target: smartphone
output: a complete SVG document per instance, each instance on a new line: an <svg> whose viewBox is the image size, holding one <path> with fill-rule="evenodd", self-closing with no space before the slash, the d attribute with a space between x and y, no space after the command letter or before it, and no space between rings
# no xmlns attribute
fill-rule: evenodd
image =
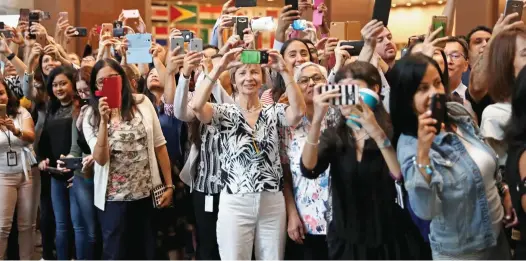
<svg viewBox="0 0 526 261"><path fill-rule="evenodd" d="M300 20L294 20L292 24L292 27L294 30L301 31L305 30L307 27L307 25L306 20L302 19L298 19Z"/></svg>
<svg viewBox="0 0 526 261"><path fill-rule="evenodd" d="M61 17L63 21L69 20L69 17L68 12L60 12L59 15L59 17Z"/></svg>
<svg viewBox="0 0 526 261"><path fill-rule="evenodd" d="M244 34L243 30L249 27L249 21L248 17L242 16L237 16L239 17L235 17L235 26L236 34L238 34L239 35L241 40L243 40Z"/></svg>
<svg viewBox="0 0 526 261"><path fill-rule="evenodd" d="M35 36L36 42L41 45L41 46L43 49L46 45L47 47L47 36L44 34L39 34Z"/></svg>
<svg viewBox="0 0 526 261"><path fill-rule="evenodd" d="M89 99L81 99L79 103L81 107L87 105L89 105Z"/></svg>
<svg viewBox="0 0 526 261"><path fill-rule="evenodd" d="M257 5L257 0L235 0L235 7L256 7Z"/></svg>
<svg viewBox="0 0 526 261"><path fill-rule="evenodd" d="M40 17L39 13L31 12L29 15L29 27L30 29L33 24L34 23L39 23ZM36 39L36 35L29 32L29 39Z"/></svg>
<svg viewBox="0 0 526 261"><path fill-rule="evenodd" d="M241 55L240 59L243 64L267 64L269 60L269 57L267 52L265 51L251 50L243 50L241 54Z"/></svg>
<svg viewBox="0 0 526 261"><path fill-rule="evenodd" d="M13 38L13 33L11 31L7 30L0 30L0 32L5 38L9 39Z"/></svg>
<svg viewBox="0 0 526 261"><path fill-rule="evenodd" d="M82 169L83 166L82 161L82 157L76 157L72 158L65 158L59 159L64 162L64 163L63 167L69 169L69 170L73 170Z"/></svg>
<svg viewBox="0 0 526 261"><path fill-rule="evenodd" d="M149 51L151 47L152 39L152 35L148 33L146 34L128 34L125 36L128 41L127 60L127 64L147 64L152 63L152 56Z"/></svg>
<svg viewBox="0 0 526 261"><path fill-rule="evenodd" d="M312 21L314 26L319 27L323 22L323 12L318 12L320 11L316 10L316 6L314 11L313 9L313 16Z"/></svg>
<svg viewBox="0 0 526 261"><path fill-rule="evenodd" d="M292 8L288 10L298 10L299 8L298 0L285 0L285 6L290 5L292 6Z"/></svg>
<svg viewBox="0 0 526 261"><path fill-rule="evenodd" d="M190 40L194 38L194 36L193 32L192 32L188 30L181 30L182 36L184 40L184 42L190 42Z"/></svg>
<svg viewBox="0 0 526 261"><path fill-rule="evenodd" d="M176 37L172 38L171 39L170 46L170 50L173 51L176 47L180 47L180 48L177 54L183 54L184 52L184 38L179 36Z"/></svg>
<svg viewBox="0 0 526 261"><path fill-rule="evenodd" d="M198 38L193 38L192 40L191 38L189 45L189 49L190 51L199 52L203 51L203 43L202 39Z"/></svg>
<svg viewBox="0 0 526 261"><path fill-rule="evenodd" d="M351 49L347 50L351 57L352 56L358 56L362 50L364 45L364 41L344 41L340 43L340 46L353 46L353 49Z"/></svg>
<svg viewBox="0 0 526 261"><path fill-rule="evenodd" d="M504 14L506 16L514 13L518 13L519 14L517 18L513 19L510 23L513 23L522 20L523 5L523 1L519 0L508 0L505 7Z"/></svg>
<svg viewBox="0 0 526 261"><path fill-rule="evenodd" d="M388 24L389 17L391 6L392 0L379 0L375 2L373 10L373 14L372 19L376 19L378 21L382 21L385 27L386 26L387 28Z"/></svg>
<svg viewBox="0 0 526 261"><path fill-rule="evenodd" d="M4 22L0 22L0 30L4 30L5 29L5 25Z"/></svg>
<svg viewBox="0 0 526 261"><path fill-rule="evenodd" d="M331 22L330 31L330 36L336 38L340 40L347 40L346 31L346 23L344 22Z"/></svg>
<svg viewBox="0 0 526 261"><path fill-rule="evenodd" d="M437 94L439 93L435 94L431 97L431 107L430 109L432 113L432 118L436 120L438 122L433 126L436 128L437 132L440 132L442 124L444 121L446 117L447 110L446 103L446 95L444 94Z"/></svg>
<svg viewBox="0 0 526 261"><path fill-rule="evenodd" d="M115 20L113 23L113 27L116 28L122 28L123 26L123 22L121 21Z"/></svg>
<svg viewBox="0 0 526 261"><path fill-rule="evenodd" d="M123 10L122 13L123 11L123 16L128 19L133 18L138 18L140 17L139 10L135 9L131 9L133 10Z"/></svg>
<svg viewBox="0 0 526 261"><path fill-rule="evenodd" d="M341 96L331 99L330 103L333 105L337 106L344 105L355 105L359 104L359 87L356 85L326 85L324 86L323 86L319 89L321 94L339 88Z"/></svg>
<svg viewBox="0 0 526 261"><path fill-rule="evenodd" d="M403 48L401 51L401 57L405 57L408 53L409 48L405 47L407 48Z"/></svg>
<svg viewBox="0 0 526 261"><path fill-rule="evenodd" d="M432 25L433 31L441 27L442 27L442 29L438 34L436 37L437 38L441 38L446 36L447 30L447 16L433 16L432 19ZM440 42L436 44L436 46L444 48L446 43L447 42Z"/></svg>
<svg viewBox="0 0 526 261"><path fill-rule="evenodd" d="M19 20L22 21L29 21L29 19L30 9L22 8L21 8L19 13L20 15L20 16Z"/></svg>
<svg viewBox="0 0 526 261"><path fill-rule="evenodd" d="M0 104L0 118L5 118L7 116L6 105L7 104Z"/></svg>
<svg viewBox="0 0 526 261"><path fill-rule="evenodd" d="M50 12L41 11L41 12L40 16L41 20L49 20L51 19L51 15Z"/></svg>
<svg viewBox="0 0 526 261"><path fill-rule="evenodd" d="M86 37L88 32L87 28L83 27L75 27L76 33L74 36L75 37Z"/></svg>
<svg viewBox="0 0 526 261"><path fill-rule="evenodd" d="M113 37L113 24L109 23L103 23L102 25L101 34L102 36L107 35L109 35Z"/></svg>
<svg viewBox="0 0 526 261"><path fill-rule="evenodd" d="M52 174L64 175L64 172L63 172L56 168L52 167L47 167L46 171Z"/></svg>
<svg viewBox="0 0 526 261"><path fill-rule="evenodd" d="M95 96L100 97L106 97L108 105L110 109L121 108L122 102L122 78L119 76L115 76L113 77L103 78L102 90L95 91Z"/></svg>
<svg viewBox="0 0 526 261"><path fill-rule="evenodd" d="M125 35L124 30L124 28L120 27L122 28L113 28L113 32L112 32L114 37L123 37Z"/></svg>

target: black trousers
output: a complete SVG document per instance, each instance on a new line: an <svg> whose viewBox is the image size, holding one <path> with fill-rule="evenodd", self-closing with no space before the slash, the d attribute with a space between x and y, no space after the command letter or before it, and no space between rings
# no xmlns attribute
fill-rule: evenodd
<svg viewBox="0 0 526 261"><path fill-rule="evenodd" d="M47 173L41 175L41 185L40 208L40 229L42 237L42 247L43 251L42 258L46 260L54 260L55 258L54 252L55 248L55 219L52 205L51 196L51 177Z"/></svg>
<svg viewBox="0 0 526 261"><path fill-rule="evenodd" d="M303 240L303 244L299 244L293 241L289 238L287 239L285 257L286 260L328 260L328 247L326 239L326 235L315 235L305 234L305 239Z"/></svg>
<svg viewBox="0 0 526 261"><path fill-rule="evenodd" d="M216 226L218 216L219 194L212 195L213 199L213 212L205 212L205 200L206 194L194 190L192 194L193 199L194 211L195 216L196 240L197 245L196 250L196 260L220 260L220 258L217 241Z"/></svg>

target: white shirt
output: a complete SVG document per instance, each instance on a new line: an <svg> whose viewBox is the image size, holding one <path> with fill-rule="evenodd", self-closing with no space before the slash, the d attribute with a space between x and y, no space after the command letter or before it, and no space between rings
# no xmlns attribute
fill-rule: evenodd
<svg viewBox="0 0 526 261"><path fill-rule="evenodd" d="M496 103L486 107L483 112L480 127L481 134L485 139L489 139L488 143L495 151L499 157L499 165L504 166L506 162L507 156L507 143L505 140L505 129L511 116L512 111L510 103Z"/></svg>
<svg viewBox="0 0 526 261"><path fill-rule="evenodd" d="M468 88L468 87L463 84L461 81L460 83L454 91L453 89L453 93L457 93L463 100L464 102L466 99L466 92Z"/></svg>
<svg viewBox="0 0 526 261"><path fill-rule="evenodd" d="M27 172L31 170L31 164L35 162L33 153L31 149L31 144L24 141L18 138L11 132L7 130L5 131L1 130L0 133L0 174L15 174L24 173L25 175L29 174ZM26 119L31 119L30 113L24 108L20 106L18 110L18 115L13 120L14 125L22 131L23 129L23 121ZM10 150L9 145L8 136L11 144L11 151L16 152L17 156L17 166L8 166L7 161L7 154Z"/></svg>

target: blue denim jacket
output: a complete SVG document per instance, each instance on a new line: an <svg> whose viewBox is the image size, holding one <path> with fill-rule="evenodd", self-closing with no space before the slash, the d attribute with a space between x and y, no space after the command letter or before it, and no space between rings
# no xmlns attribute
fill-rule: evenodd
<svg viewBox="0 0 526 261"><path fill-rule="evenodd" d="M440 254L457 255L475 252L496 245L497 236L492 229L491 215L485 191L485 186L478 167L468 154L459 137L442 131L434 140L430 152L431 164L434 170L429 185L413 162L417 152L417 138L403 134L398 141L397 156L401 167L409 197L410 204L415 214L420 218L431 221L429 240L432 250ZM449 120L462 130L467 141L475 146L483 149L493 155L498 166L496 155L492 149L484 143L477 127L473 122L467 111L459 103L448 103L448 112Z"/></svg>

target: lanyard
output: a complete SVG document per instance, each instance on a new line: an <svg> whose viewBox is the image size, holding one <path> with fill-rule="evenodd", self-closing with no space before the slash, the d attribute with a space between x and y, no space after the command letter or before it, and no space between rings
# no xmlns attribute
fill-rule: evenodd
<svg viewBox="0 0 526 261"><path fill-rule="evenodd" d="M8 142L9 150L10 151L12 151L10 136L10 131L7 131L7 132L3 130L2 131L6 137Z"/></svg>

